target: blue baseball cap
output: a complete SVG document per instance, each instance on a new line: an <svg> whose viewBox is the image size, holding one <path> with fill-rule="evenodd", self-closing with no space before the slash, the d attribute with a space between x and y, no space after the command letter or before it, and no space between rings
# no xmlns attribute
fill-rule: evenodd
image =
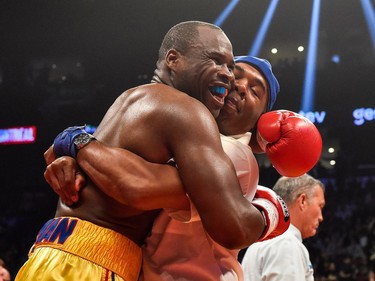
<svg viewBox="0 0 375 281"><path fill-rule="evenodd" d="M280 91L280 87L277 79L273 73L271 64L267 60L258 58L253 56L237 56L233 58L236 63L241 62L246 63L258 69L261 73L266 78L269 88L269 99L267 107L267 111L271 110L276 100L277 95Z"/></svg>

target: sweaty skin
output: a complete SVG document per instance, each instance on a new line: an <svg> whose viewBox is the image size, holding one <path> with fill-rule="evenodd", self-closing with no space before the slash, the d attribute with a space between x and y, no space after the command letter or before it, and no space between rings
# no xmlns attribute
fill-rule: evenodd
<svg viewBox="0 0 375 281"><path fill-rule="evenodd" d="M106 149L100 142L112 147L125 148L150 162L164 164L173 157L178 164L179 175L186 192L200 214L204 227L213 239L227 248L241 248L250 244L257 240L265 229L262 216L258 210L244 198L232 163L222 149L215 118L224 104L224 98L213 95L210 91L215 85L229 88L228 83L234 79L226 66L233 65L232 49L229 41L222 32L205 27L199 27L200 42L192 46L184 55L174 49L168 52L164 65L159 65L153 80L158 83L145 85L128 90L118 98L108 111L95 133L99 142L94 141L78 152L77 161L89 177L98 173L108 175L107 170L118 171L117 177L111 178L109 188L118 187L121 177L121 165L132 165L127 162L139 161L136 156L119 161L99 151ZM94 183L89 181L87 186L83 189L78 203L71 209L60 202L56 216L76 216L115 230L130 238L140 245L149 231L157 211L142 211L123 204L106 195L96 187ZM175 89L180 89L191 95L189 96ZM161 81L175 88L160 83ZM130 154L125 150L120 153ZM46 159L53 159L47 154ZM206 106L197 100L201 100Z"/></svg>

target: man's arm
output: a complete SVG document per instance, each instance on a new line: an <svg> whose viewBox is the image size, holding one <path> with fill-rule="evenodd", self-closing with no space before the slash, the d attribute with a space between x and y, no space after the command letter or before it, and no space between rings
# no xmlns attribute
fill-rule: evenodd
<svg viewBox="0 0 375 281"><path fill-rule="evenodd" d="M219 132L215 120L203 109L196 105L188 107L189 111L179 108L180 120L173 120L184 125L175 128L174 135L170 136L180 176L185 187L186 192L198 211L205 229L215 241L230 249L236 249L243 248L257 241L265 229L265 223L259 210L248 201L243 195L233 164L222 148ZM189 127L186 120L189 115L195 117L194 121L188 121L196 125Z"/></svg>
<svg viewBox="0 0 375 281"><path fill-rule="evenodd" d="M80 165L84 170L86 174L95 184L99 188L108 195L122 203L143 210L150 210L162 208L167 208L183 210L188 210L190 207L190 203L183 188L177 169L170 165L164 165L151 163L131 152L120 148L108 147L97 141L93 141L89 149L85 152L79 153L80 157ZM52 145L44 154L45 159L48 165L44 175L46 180L64 202L70 205L78 201L78 192L85 184L85 178L81 173L76 162L73 158L65 156L54 160ZM84 147L82 151L87 150Z"/></svg>
<svg viewBox="0 0 375 281"><path fill-rule="evenodd" d="M97 141L93 141L90 145L90 149L83 148L77 156L77 160L79 164L94 183L105 192L117 200L125 204L129 204L140 209L149 210L161 208L188 209L190 205L178 173L177 169L172 166L152 163L125 149L109 147L104 145Z"/></svg>

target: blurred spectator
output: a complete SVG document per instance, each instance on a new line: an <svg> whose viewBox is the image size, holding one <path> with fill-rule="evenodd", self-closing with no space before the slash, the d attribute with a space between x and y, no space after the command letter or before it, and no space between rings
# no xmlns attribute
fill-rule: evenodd
<svg viewBox="0 0 375 281"><path fill-rule="evenodd" d="M355 277L355 269L353 264L352 259L350 255L346 254L347 255L344 255L339 263L338 268L338 281L356 281L354 277Z"/></svg>
<svg viewBox="0 0 375 281"><path fill-rule="evenodd" d="M10 274L5 265L5 264L4 260L0 258L0 281L10 281L11 279L11 278Z"/></svg>

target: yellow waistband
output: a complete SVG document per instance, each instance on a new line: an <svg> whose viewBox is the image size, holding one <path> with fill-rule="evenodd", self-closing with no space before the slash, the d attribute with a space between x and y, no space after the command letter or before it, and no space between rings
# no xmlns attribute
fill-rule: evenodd
<svg viewBox="0 0 375 281"><path fill-rule="evenodd" d="M98 226L86 221L75 218L65 217L50 219L42 228L39 233L33 246L30 251L31 254L36 247L49 247L61 250L79 256L107 269L114 272L123 278L128 281L137 281L140 270L142 261L142 255L141 248L136 244L124 236L112 230Z"/></svg>

